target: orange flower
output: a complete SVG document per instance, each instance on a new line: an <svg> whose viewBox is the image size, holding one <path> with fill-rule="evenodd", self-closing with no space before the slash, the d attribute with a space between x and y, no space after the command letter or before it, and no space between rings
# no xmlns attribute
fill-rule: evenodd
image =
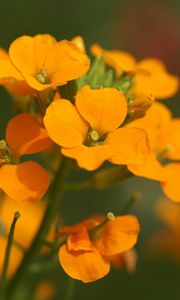
<svg viewBox="0 0 180 300"><path fill-rule="evenodd" d="M177 77L168 73L165 66L163 62L159 60L154 58L150 58L144 59L139 62L136 62L135 58L126 52L115 50L108 51L103 49L98 45L94 44L90 49L94 56L103 56L106 63L110 66L115 69L117 76L122 76L123 72L130 73L133 78L133 83L132 90L136 93L141 93L152 94L155 98L160 99L165 99L171 97L177 93L179 86L179 81Z"/></svg>
<svg viewBox="0 0 180 300"><path fill-rule="evenodd" d="M6 235L8 234L13 218L15 211L19 211L21 215L16 225L14 237L15 241L20 244L26 249L29 247L32 242L35 235L38 230L42 220L45 210L46 206L44 202L40 202L35 205L21 206L12 201L6 196L1 199L0 214L0 225L4 230ZM23 257L23 251L14 243L11 250L10 261L8 271L8 277L13 275L17 269ZM7 242L7 238L2 233L0 228L0 245L1 249L0 254L0 273L2 272L2 268L4 260ZM13 183L13 177L12 180Z"/></svg>
<svg viewBox="0 0 180 300"><path fill-rule="evenodd" d="M4 49L0 48L0 66L1 64L0 73L0 84L2 85L11 93L18 96L32 95L36 92L30 87L29 87L24 79L21 75L14 67L10 61L8 54Z"/></svg>
<svg viewBox="0 0 180 300"><path fill-rule="evenodd" d="M22 77L32 89L39 91L49 88L54 88L60 85L64 85L69 81L79 77L86 73L89 68L89 60L84 52L72 42L65 40L58 42L51 35L45 34L40 34L33 37L27 36L22 36L18 38L10 45L9 52L9 61L4 60L0 60L0 78L8 78L6 77L15 78L18 82Z"/></svg>
<svg viewBox="0 0 180 300"><path fill-rule="evenodd" d="M20 157L26 154L30 154L39 152L49 148L53 144L47 135L46 131L39 123L36 118L26 113L22 113L11 119L8 124L6 131L6 140L0 140L0 159L1 163L0 172L0 188L11 198L18 203L35 202L42 198L48 187L49 183L49 177L47 172L37 163L33 161L29 161L18 163Z"/></svg>
<svg viewBox="0 0 180 300"><path fill-rule="evenodd" d="M150 154L146 160L143 164L135 165L129 165L128 168L133 174L156 180L161 182L161 186L165 194L171 199L175 201L180 201L180 188L179 184L180 176L180 163L176 162L163 165L160 163L166 158L173 160L180 160L180 140L179 136L180 126L180 119L173 119L170 112L163 104L159 103L154 103L152 107L149 109L144 117L129 124L129 126L134 126L139 128L143 128L147 133L150 141L151 150Z"/></svg>
<svg viewBox="0 0 180 300"><path fill-rule="evenodd" d="M48 108L44 119L44 123L50 137L58 144L62 147L61 151L65 156L76 159L80 167L89 170L96 170L106 160L116 164L140 163L144 161L148 153L149 149L148 143L145 132L141 129L124 127L118 128L123 122L127 114L127 104L125 96L121 92L116 89L112 88L90 89L88 86L84 86L76 95L76 105L74 105L67 100L61 99L53 101Z"/></svg>
<svg viewBox="0 0 180 300"><path fill-rule="evenodd" d="M164 99L169 98L175 95L177 92L179 88L179 81L177 77L168 73L165 66L163 62L157 59L153 58L148 58L141 61L137 64L137 70L136 74L134 78L134 90L135 92L139 92L152 93L156 98L161 100Z"/></svg>
<svg viewBox="0 0 180 300"><path fill-rule="evenodd" d="M137 258L137 254L135 250L133 248L129 250L119 254L114 255L110 257L109 258L113 267L116 268L120 268L125 267L128 273L134 273L136 269Z"/></svg>
<svg viewBox="0 0 180 300"><path fill-rule="evenodd" d="M180 208L179 204L166 201L162 201L158 202L155 208L156 209L155 211L158 218L166 227L157 231L150 239L148 243L148 246L150 247L151 255L154 251L156 255L160 253L160 258L162 258L162 254L165 255L170 255L176 262L180 263Z"/></svg>
<svg viewBox="0 0 180 300"><path fill-rule="evenodd" d="M110 272L110 261L109 257L128 250L133 247L136 242L139 231L139 224L136 217L129 215L127 216L119 216L106 222L104 222L107 218L101 216L86 220L74 226L67 227L60 232L60 236L68 235L67 242L60 248L59 253L60 264L64 270L69 276L87 283L98 280ZM102 224L102 226L98 225Z"/></svg>

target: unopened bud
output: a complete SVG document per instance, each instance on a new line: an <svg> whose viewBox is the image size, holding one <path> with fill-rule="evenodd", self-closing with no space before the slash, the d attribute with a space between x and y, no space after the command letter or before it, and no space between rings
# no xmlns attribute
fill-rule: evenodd
<svg viewBox="0 0 180 300"><path fill-rule="evenodd" d="M128 105L128 112L130 116L130 119L131 121L139 118L143 116L144 114L151 106L153 104L154 98L152 95L148 95L143 93L137 93L129 95L131 99Z"/></svg>

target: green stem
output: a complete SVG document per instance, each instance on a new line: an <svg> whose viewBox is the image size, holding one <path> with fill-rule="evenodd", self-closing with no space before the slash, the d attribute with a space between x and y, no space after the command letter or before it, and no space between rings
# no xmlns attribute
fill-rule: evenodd
<svg viewBox="0 0 180 300"><path fill-rule="evenodd" d="M9 283L7 290L7 299L13 299L16 291L21 284L21 281L27 272L29 265L31 264L38 254L42 244L42 242L46 237L50 226L57 212L59 207L60 201L63 195L63 187L64 183L69 171L70 167L70 160L66 158L63 158L60 165L55 178L49 190L49 197L50 201L48 203L44 217L38 232L30 248L26 252L22 261L15 275Z"/></svg>
<svg viewBox="0 0 180 300"><path fill-rule="evenodd" d="M72 300L74 295L75 285L76 282L75 279L74 279L70 277L69 276L68 281L67 288L64 300Z"/></svg>
<svg viewBox="0 0 180 300"><path fill-rule="evenodd" d="M2 271L1 282L1 290L3 290L6 284L7 275L9 263L10 255L13 243L15 229L16 223L20 216L20 214L19 212L15 212L14 216L10 229L8 237L7 245L6 249L5 258Z"/></svg>
<svg viewBox="0 0 180 300"><path fill-rule="evenodd" d="M140 193L136 192L132 194L129 199L127 203L123 209L122 208L121 214L123 214L123 215L127 213L129 213L129 212L134 205L136 203L140 200L141 200L142 197Z"/></svg>

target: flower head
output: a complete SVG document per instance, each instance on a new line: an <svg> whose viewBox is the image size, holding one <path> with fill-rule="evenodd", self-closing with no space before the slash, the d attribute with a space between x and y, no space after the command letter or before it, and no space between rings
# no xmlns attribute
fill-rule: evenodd
<svg viewBox="0 0 180 300"><path fill-rule="evenodd" d="M118 216L111 220L107 220L105 216L97 216L82 222L74 226L66 227L59 232L60 236L67 235L67 243L62 246L59 251L59 255L60 263L66 273L73 278L86 282L91 282L101 278L108 274L110 269L110 256L118 254L128 250L133 247L136 242L139 231L139 224L136 217L130 215L126 216Z"/></svg>
<svg viewBox="0 0 180 300"><path fill-rule="evenodd" d="M127 164L131 162L140 163L144 161L149 150L146 134L142 129L122 127L118 127L123 124L127 114L127 102L125 97L121 92L116 89L112 88L90 89L88 86L84 86L76 95L76 103L75 105L64 99L54 100L48 108L44 120L45 126L50 137L58 144L62 147L61 151L65 156L76 159L79 166L88 170L96 170L106 160L116 164Z"/></svg>
<svg viewBox="0 0 180 300"><path fill-rule="evenodd" d="M179 81L177 77L169 73L166 68L165 64L161 61L154 58L150 58L144 59L138 62L136 60L133 56L126 52L121 51L117 50L103 50L100 46L95 44L91 48L91 52L96 56L103 56L107 65L111 66L116 72L117 77L121 76L124 73L129 73L133 80L132 88L133 92L137 93L141 93L152 94L155 98L160 99L164 99L169 98L176 94L179 88Z"/></svg>
<svg viewBox="0 0 180 300"><path fill-rule="evenodd" d="M49 88L54 88L57 86L66 84L69 81L77 78L84 74L89 69L89 60L84 52L81 50L72 42L65 40L58 42L51 35L45 34L40 34L33 37L29 36L22 36L13 41L9 49L9 60L0 60L0 78L14 78L18 81L23 78L32 89L39 91Z"/></svg>
<svg viewBox="0 0 180 300"><path fill-rule="evenodd" d="M0 140L0 188L11 198L18 203L33 202L40 200L48 188L49 182L49 177L47 172L37 163L31 160L20 163L19 160L21 156L28 154L36 153L47 149L53 144L47 135L46 131L39 123L36 118L27 113L22 113L11 119L8 124L6 130L6 135L5 140Z"/></svg>
<svg viewBox="0 0 180 300"><path fill-rule="evenodd" d="M156 180L161 182L161 186L165 194L171 199L178 202L180 201L180 190L179 186L180 174L180 162L178 162L180 159L180 140L179 136L180 124L180 119L172 117L171 113L168 108L164 105L156 102L153 106L149 109L144 117L131 123L130 126L135 126L144 129L147 133L150 141L151 151L146 160L143 164L135 165L129 165L128 168L133 174ZM175 162L169 162L164 164L164 159L175 160Z"/></svg>

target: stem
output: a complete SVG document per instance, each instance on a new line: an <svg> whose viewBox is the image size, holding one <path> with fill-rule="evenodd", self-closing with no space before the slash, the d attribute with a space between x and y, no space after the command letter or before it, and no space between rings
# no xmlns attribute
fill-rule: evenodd
<svg viewBox="0 0 180 300"><path fill-rule="evenodd" d="M16 223L20 216L20 214L19 212L15 212L14 216L10 229L8 237L7 245L6 250L4 263L2 273L1 282L1 286L2 290L3 290L6 284L7 273L8 271L9 262L11 250L13 243L15 229Z"/></svg>
<svg viewBox="0 0 180 300"><path fill-rule="evenodd" d="M70 160L66 158L62 158L62 160L58 170L55 178L49 190L49 199L52 201L49 201L46 210L44 217L38 232L30 248L26 252L22 261L15 275L9 283L7 291L7 299L12 299L16 291L21 284L21 280L22 280L27 271L29 266L32 262L38 253L42 245L41 241L45 239L52 221L58 210L60 201L63 195L63 188L64 182L68 174L70 167Z"/></svg>
<svg viewBox="0 0 180 300"><path fill-rule="evenodd" d="M72 300L73 298L75 287L75 283L76 283L75 279L74 279L70 277L69 276L68 281L67 288L64 300Z"/></svg>
<svg viewBox="0 0 180 300"><path fill-rule="evenodd" d="M142 197L140 193L136 192L132 194L129 199L127 203L123 209L122 208L121 214L123 214L123 215L129 212L134 205L134 204L140 200L141 200Z"/></svg>

